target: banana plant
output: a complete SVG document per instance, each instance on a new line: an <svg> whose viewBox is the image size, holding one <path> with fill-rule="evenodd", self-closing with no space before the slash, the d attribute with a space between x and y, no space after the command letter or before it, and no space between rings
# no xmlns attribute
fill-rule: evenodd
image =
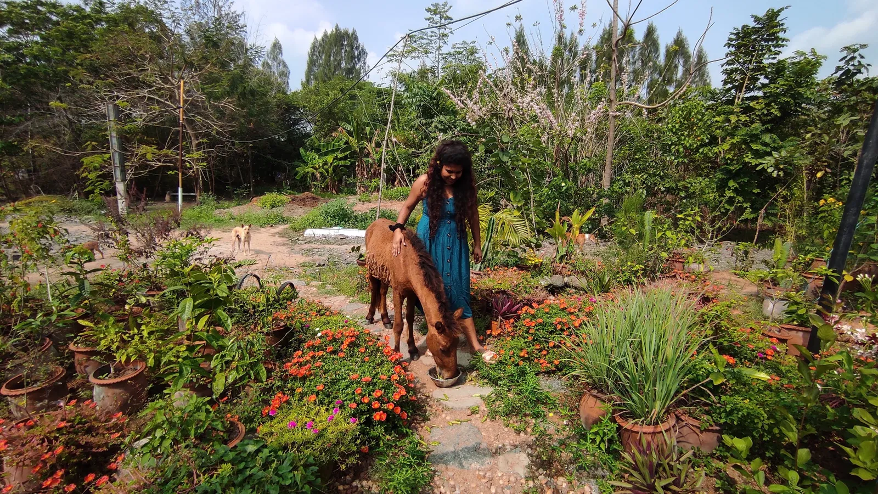
<svg viewBox="0 0 878 494"><path fill-rule="evenodd" d="M493 252L493 240L496 222L495 218L492 215L488 220L485 236L482 246L483 251L481 261L473 265L473 270L480 271L482 267L488 264Z"/></svg>
<svg viewBox="0 0 878 494"><path fill-rule="evenodd" d="M559 210L556 210L554 225L545 231L554 239L556 246L556 251L555 262L559 263L567 257L569 246L567 224L561 220Z"/></svg>

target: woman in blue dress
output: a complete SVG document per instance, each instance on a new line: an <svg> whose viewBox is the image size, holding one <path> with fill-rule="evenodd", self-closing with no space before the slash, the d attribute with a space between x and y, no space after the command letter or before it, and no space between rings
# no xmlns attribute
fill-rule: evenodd
<svg viewBox="0 0 878 494"><path fill-rule="evenodd" d="M494 352L485 349L478 340L470 306L470 255L467 237L467 228L471 229L473 240L473 259L480 263L482 256L477 197L471 157L466 145L459 141L448 140L440 143L431 159L428 172L417 178L406 201L399 212L396 224L404 225L419 202L423 201L423 214L417 226L417 235L424 243L442 277L446 294L452 311L463 309L460 323L464 333L471 346L487 363L495 356ZM402 228L394 230L393 252L396 256L406 245Z"/></svg>

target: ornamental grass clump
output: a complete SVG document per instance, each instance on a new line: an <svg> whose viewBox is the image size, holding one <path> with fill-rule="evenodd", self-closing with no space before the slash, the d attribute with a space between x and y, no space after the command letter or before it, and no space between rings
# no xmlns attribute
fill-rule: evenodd
<svg viewBox="0 0 878 494"><path fill-rule="evenodd" d="M687 391L681 387L692 374L696 364L694 357L705 340L696 326L697 318L695 303L686 297L667 290L656 289L647 291L636 290L613 302L606 302L598 307L579 335L579 342L571 347L571 375L578 377L594 389L614 396L626 419L642 425L658 425L666 420L673 406Z"/></svg>

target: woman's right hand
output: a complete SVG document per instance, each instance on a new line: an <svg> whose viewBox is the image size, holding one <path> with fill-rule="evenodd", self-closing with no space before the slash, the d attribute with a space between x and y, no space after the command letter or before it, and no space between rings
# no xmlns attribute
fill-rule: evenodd
<svg viewBox="0 0 878 494"><path fill-rule="evenodd" d="M398 256L402 249L402 247L406 246L404 230L400 228L394 231L392 245L392 252L394 256Z"/></svg>

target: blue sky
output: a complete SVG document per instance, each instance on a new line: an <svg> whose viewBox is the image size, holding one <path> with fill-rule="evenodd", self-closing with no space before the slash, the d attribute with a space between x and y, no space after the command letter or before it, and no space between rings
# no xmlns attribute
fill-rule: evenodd
<svg viewBox="0 0 878 494"><path fill-rule="evenodd" d="M820 76L830 75L839 56L838 48L853 43L866 43L870 45L866 53L867 62L874 64L872 74L878 72L878 0L785 0L679 0L676 4L652 19L658 28L662 45L670 41L680 27L692 43L703 33L713 10L712 25L703 44L710 58L720 58L725 54L724 44L731 29L750 22L750 14L763 14L767 8L791 5L786 14L790 45L786 53L813 48L828 57ZM369 53L370 66L407 31L426 26L424 9L431 0L235 0L238 9L244 10L252 41L267 45L276 37L282 42L285 58L291 70L291 88L297 90L303 77L308 49L314 36L335 25L355 29ZM553 4L559 0L525 0L458 29L450 41L475 40L480 46L496 53L496 45L503 46L509 43L510 31L506 24L520 14L533 39L542 38L546 50L550 50L551 35L555 25ZM598 35L603 25L611 20L607 0L586 0L583 41ZM450 0L452 17L459 18L500 5L506 0ZM644 0L634 19L652 14L669 4L669 0ZM574 3L580 5L579 1L565 0L565 20L570 30L579 26L578 14L566 10ZM713 85L721 81L720 63L713 63L710 68ZM620 0L620 10L625 13L636 0ZM371 79L377 82L384 82L380 69ZM634 27L639 37L646 25L642 23ZM497 42L495 46L487 46L492 36Z"/></svg>

